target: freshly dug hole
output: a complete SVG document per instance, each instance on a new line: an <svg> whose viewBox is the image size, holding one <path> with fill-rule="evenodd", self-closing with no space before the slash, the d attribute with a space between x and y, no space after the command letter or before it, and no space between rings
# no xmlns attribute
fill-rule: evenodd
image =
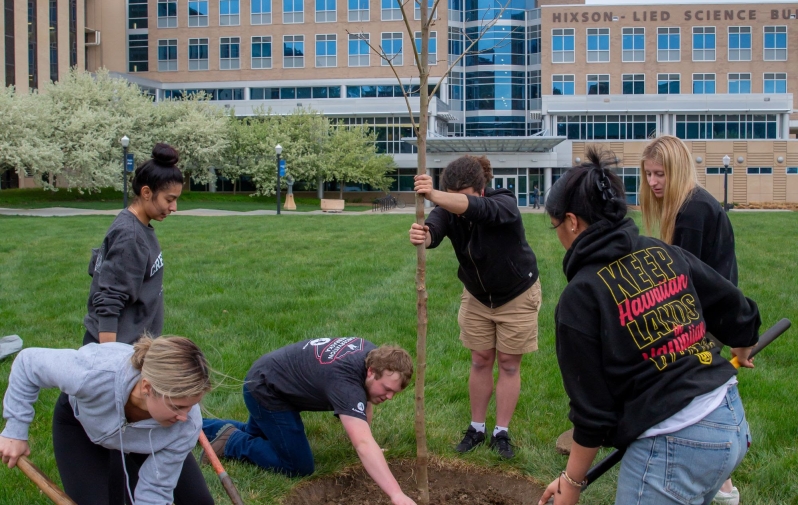
<svg viewBox="0 0 798 505"><path fill-rule="evenodd" d="M444 462L436 462L429 465L430 505L536 505L543 492L543 488L527 478ZM392 505L390 500L360 466L346 471L340 475L312 480L297 487L284 501L284 505ZM419 496L416 487L414 461L395 461L388 464L403 490L416 501Z"/></svg>

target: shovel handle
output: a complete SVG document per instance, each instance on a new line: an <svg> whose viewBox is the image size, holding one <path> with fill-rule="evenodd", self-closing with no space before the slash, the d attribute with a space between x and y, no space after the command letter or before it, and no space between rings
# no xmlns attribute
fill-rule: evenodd
<svg viewBox="0 0 798 505"><path fill-rule="evenodd" d="M36 466L26 457L22 456L17 461L17 467L56 505L76 505L76 503L72 500L52 481Z"/></svg>

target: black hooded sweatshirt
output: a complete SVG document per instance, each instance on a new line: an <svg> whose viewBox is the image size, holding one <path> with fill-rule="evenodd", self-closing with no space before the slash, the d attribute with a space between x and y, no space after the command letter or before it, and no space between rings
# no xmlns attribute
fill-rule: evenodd
<svg viewBox="0 0 798 505"><path fill-rule="evenodd" d="M468 208L460 217L438 206L432 210L425 223L429 228L431 238L430 249L438 246L447 235L451 241L459 263L458 276L470 294L487 307L496 308L512 300L530 288L538 278L538 272L535 255L526 240L521 214L511 190L486 188L484 197L468 196Z"/></svg>
<svg viewBox="0 0 798 505"><path fill-rule="evenodd" d="M731 283L690 253L652 238L640 236L634 221L627 218L617 223L602 221L593 224L578 236L564 257L563 268L568 281L556 308L556 351L571 409L569 416L575 427L574 440L584 447L597 447L601 445L626 446L648 429L683 409L697 396L718 388L737 372L720 354L720 349L705 336L709 331L725 344L734 347L752 346L757 342L760 319L757 306Z"/></svg>

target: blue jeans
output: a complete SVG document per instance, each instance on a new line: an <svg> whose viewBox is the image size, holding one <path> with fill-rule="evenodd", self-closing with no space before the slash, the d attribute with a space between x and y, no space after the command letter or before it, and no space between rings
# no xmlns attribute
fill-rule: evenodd
<svg viewBox="0 0 798 505"><path fill-rule="evenodd" d="M672 433L637 440L629 446L622 460L616 496L616 505L709 505L722 484L743 459L750 443L750 431L736 385L729 388L721 405L697 423Z"/></svg>
<svg viewBox="0 0 798 505"><path fill-rule="evenodd" d="M203 431L211 441L220 428L227 423L233 424L239 431L234 432L227 441L224 452L224 457L248 461L265 469L286 474L293 477L311 475L314 471L313 457L299 412L293 411L271 411L261 406L244 385L243 392L244 401L249 413L247 424L231 420L203 419Z"/></svg>

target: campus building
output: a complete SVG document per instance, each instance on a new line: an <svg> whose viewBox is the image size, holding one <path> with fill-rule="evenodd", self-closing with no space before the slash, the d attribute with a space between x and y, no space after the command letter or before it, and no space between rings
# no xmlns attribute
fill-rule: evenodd
<svg viewBox="0 0 798 505"><path fill-rule="evenodd" d="M798 121L793 94L798 87L798 10L795 3L598 4L576 0L449 0L438 3L430 46L431 88L440 84L429 106L428 170L434 175L462 153L487 154L495 167L495 185L512 189L525 207L535 186L545 192L561 173L580 160L587 143L604 143L615 152L632 204L637 201L639 155L650 136L667 133L682 137L693 151L701 183L722 199L723 156L730 155L729 200L736 202L798 202ZM366 124L375 129L378 149L393 156L398 166L393 191L410 193L416 165L415 140L401 86L410 91L413 118L419 114L412 46L419 34L410 41L395 0L5 0L4 81L23 90L36 87L39 79L56 77L72 64L91 71L102 67L139 85L159 101L202 89L221 107L234 108L237 115L255 114L259 108L286 115L297 107L313 108L343 124ZM488 20L499 19L446 76L446 70L478 35ZM371 44L392 56L401 84L388 65L369 48ZM420 10L415 8L411 25L418 29ZM362 191L370 189L351 185L345 191Z"/></svg>

